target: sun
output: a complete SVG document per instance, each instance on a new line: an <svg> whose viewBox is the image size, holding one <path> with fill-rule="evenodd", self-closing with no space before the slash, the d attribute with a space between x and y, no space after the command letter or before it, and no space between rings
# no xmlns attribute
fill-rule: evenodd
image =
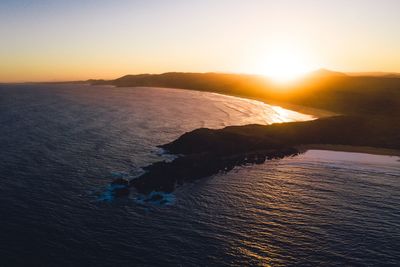
<svg viewBox="0 0 400 267"><path fill-rule="evenodd" d="M259 73L266 76L275 82L280 83L287 83L295 80L303 76L309 72L313 71L313 68L303 53L301 53L298 51L293 51L289 49L280 48L270 52L268 55L263 58L259 68Z"/></svg>

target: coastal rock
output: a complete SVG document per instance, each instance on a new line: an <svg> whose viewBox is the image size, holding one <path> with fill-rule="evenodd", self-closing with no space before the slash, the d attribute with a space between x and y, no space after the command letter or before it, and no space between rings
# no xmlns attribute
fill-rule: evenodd
<svg viewBox="0 0 400 267"><path fill-rule="evenodd" d="M116 197L120 197L129 195L130 193L129 187L125 186L121 187L123 186L119 187L113 188L113 193Z"/></svg>
<svg viewBox="0 0 400 267"><path fill-rule="evenodd" d="M117 197L126 196L130 194L129 185L130 183L128 179L122 178L117 178L111 182L111 186L113 194L114 195Z"/></svg>
<svg viewBox="0 0 400 267"><path fill-rule="evenodd" d="M150 195L152 196L148 199L146 200L149 201L159 201L163 200L163 196L161 194L155 193L157 194Z"/></svg>
<svg viewBox="0 0 400 267"><path fill-rule="evenodd" d="M129 180L124 178L118 178L114 180L113 180L111 184L112 185L118 185L129 186Z"/></svg>
<svg viewBox="0 0 400 267"><path fill-rule="evenodd" d="M184 183L211 176L221 172L227 173L236 166L251 164L262 164L266 159L281 158L287 156L291 156L299 152L293 148L284 148L286 149L258 151L229 155L225 155L210 153L197 153L184 156L176 159L171 162L157 162L145 167L146 173L136 178L130 182L130 186L134 187L139 193L145 194L149 194L154 191L170 193L175 190L176 186ZM163 196L154 195L152 198L159 198Z"/></svg>

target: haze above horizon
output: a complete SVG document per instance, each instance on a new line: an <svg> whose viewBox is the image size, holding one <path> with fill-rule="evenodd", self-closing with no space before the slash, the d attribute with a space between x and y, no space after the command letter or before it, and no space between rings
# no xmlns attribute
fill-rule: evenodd
<svg viewBox="0 0 400 267"><path fill-rule="evenodd" d="M94 0L71 1L51 0L33 1L25 0L17 1L5 0L0 2L0 82L79 80L94 78L112 79L130 73L159 73L172 71L195 72L224 72L261 74L283 80L292 78L315 69L324 68L347 72L400 72L400 32L397 27L400 23L400 1L392 0L310 1L224 0L185 1L181 0L120 1Z"/></svg>

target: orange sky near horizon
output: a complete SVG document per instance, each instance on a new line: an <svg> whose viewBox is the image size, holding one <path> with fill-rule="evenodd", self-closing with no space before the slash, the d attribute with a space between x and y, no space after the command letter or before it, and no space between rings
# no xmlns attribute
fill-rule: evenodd
<svg viewBox="0 0 400 267"><path fill-rule="evenodd" d="M71 1L50 0L34 1L23 0L19 1L3 0L0 4L0 82L83 80L94 78L112 79L126 74L149 73L161 73L170 71L251 73L269 75L284 79L320 68L324 68L347 72L379 71L388 72L400 72L400 32L397 27L400 23L400 1L392 0L375 1L371 0L335 1L321 0L289 1L250 0L246 1L233 0L195 1L171 0L129 1L93 0Z"/></svg>

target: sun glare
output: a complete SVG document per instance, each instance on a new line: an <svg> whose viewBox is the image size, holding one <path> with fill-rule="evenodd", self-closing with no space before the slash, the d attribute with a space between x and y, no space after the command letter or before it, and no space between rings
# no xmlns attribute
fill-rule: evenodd
<svg viewBox="0 0 400 267"><path fill-rule="evenodd" d="M277 49L264 58L262 63L260 64L260 68L259 72L274 81L278 83L285 83L293 81L301 77L309 72L313 70L313 69L307 61L304 55L300 53L292 51L288 49Z"/></svg>

